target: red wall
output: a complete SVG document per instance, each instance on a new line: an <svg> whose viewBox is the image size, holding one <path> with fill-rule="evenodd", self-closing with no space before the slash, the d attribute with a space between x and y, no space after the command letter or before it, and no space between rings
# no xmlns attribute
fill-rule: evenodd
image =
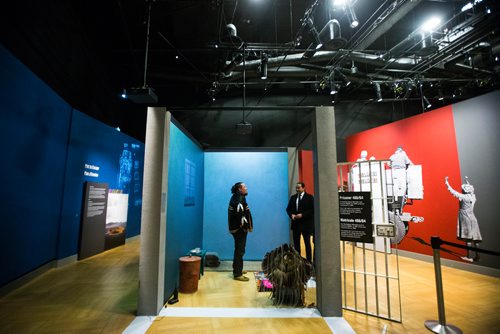
<svg viewBox="0 0 500 334"><path fill-rule="evenodd" d="M444 184L444 176L449 176L450 184L456 189L460 189L460 170L453 118L452 107L448 106L436 110L353 135L346 139L346 145L348 161L356 161L362 150L368 150L368 157L374 156L378 160L388 159L401 144L414 164L422 165L424 196L424 200L415 200L412 206L405 206L404 211L416 216L424 216L425 222L417 224L411 222L409 232L398 248L431 256L432 249L415 241L412 237L417 237L429 242L431 236L438 236L447 241L457 242L456 234L457 226L458 202L447 190ZM441 251L442 257L458 260L458 258ZM465 255L465 251L452 249L457 253Z"/></svg>
<svg viewBox="0 0 500 334"><path fill-rule="evenodd" d="M314 187L313 164L313 152L309 151L301 150L298 156L299 163L298 167L299 171L299 181L305 182L306 188L306 192L310 194L314 194Z"/></svg>

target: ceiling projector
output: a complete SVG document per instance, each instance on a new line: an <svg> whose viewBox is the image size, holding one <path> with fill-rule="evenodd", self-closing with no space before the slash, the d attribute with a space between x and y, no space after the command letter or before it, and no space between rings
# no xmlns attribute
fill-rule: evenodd
<svg viewBox="0 0 500 334"><path fill-rule="evenodd" d="M240 135L248 135L252 133L252 124L244 121L243 122L236 124L236 133Z"/></svg>
<svg viewBox="0 0 500 334"><path fill-rule="evenodd" d="M158 102L158 98L153 89L149 87L140 87L136 88L130 88L125 90L126 97L132 101L136 103L149 104L155 104Z"/></svg>

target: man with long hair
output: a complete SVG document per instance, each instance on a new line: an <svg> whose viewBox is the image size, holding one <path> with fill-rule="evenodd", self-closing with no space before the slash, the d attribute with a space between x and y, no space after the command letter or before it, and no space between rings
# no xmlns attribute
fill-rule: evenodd
<svg viewBox="0 0 500 334"><path fill-rule="evenodd" d="M243 257L245 253L247 233L253 231L253 223L250 209L246 201L248 190L244 182L237 182L231 187L232 196L229 203L228 210L228 223L229 231L232 235L234 239L233 273L234 279L240 281L249 281L248 277L244 276L243 265Z"/></svg>

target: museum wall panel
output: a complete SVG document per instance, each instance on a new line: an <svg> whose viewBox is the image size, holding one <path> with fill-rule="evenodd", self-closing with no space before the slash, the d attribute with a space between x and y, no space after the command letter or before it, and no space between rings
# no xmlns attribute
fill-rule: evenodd
<svg viewBox="0 0 500 334"><path fill-rule="evenodd" d="M496 202L494 192L499 185L496 169L500 161L497 145L499 141L498 128L500 124L496 106L500 100L499 91L491 93L396 122L359 133L347 138L347 153L348 161L357 161L362 150L368 150L368 157L372 156L380 160L389 159L398 146L402 146L413 163L422 166L423 187L424 199L414 200L405 206L404 210L414 216L422 216L425 220L419 223L409 222L409 232L398 247L404 250L428 255L432 255L432 249L420 241L430 242L430 236L438 236L445 240L465 244L470 240L466 236L458 234L464 223L458 224L459 216L474 214L483 239L469 245L499 251L498 242L499 229L493 217ZM441 252L442 257L457 261L472 262L479 265L500 269L500 264L497 258L480 255L477 259L465 250L452 249L453 253ZM473 210L460 207L461 201L448 190L444 180L447 176L452 188L461 193L461 186L466 183L465 176L474 187L476 196Z"/></svg>
<svg viewBox="0 0 500 334"><path fill-rule="evenodd" d="M125 233L127 238L138 235L140 231L140 220L142 200L142 180L144 153L144 144L74 109L72 116L71 127L66 166L63 203L62 204L58 258L68 257L78 252L78 244L80 228L83 187L86 181L107 183L110 190L128 195L128 214Z"/></svg>
<svg viewBox="0 0 500 334"><path fill-rule="evenodd" d="M500 100L500 92L496 91L480 97L461 102L453 105L453 112L461 174L462 179L450 179L450 183L455 189L459 189L466 175L475 189L477 200L474 207L474 213L477 218L482 240L479 247L500 252L500 246L498 242L500 237L500 224L496 223L496 209L498 205L498 196L496 192L500 187L500 179L499 175L500 161L499 147L500 139L500 114L498 107ZM482 254L478 264L496 268L500 268L500 258L495 256Z"/></svg>
<svg viewBox="0 0 500 334"><path fill-rule="evenodd" d="M246 249L245 260L262 260L265 254L282 244L289 242L289 221L285 211L288 201L288 152L284 150L279 152L205 152L205 191L203 237L203 248L208 251L217 252L222 260L232 260L234 247L234 241L228 230L227 211L231 193L230 188L237 182L245 182L248 188L247 200L254 220L254 231L248 234Z"/></svg>
<svg viewBox="0 0 500 334"><path fill-rule="evenodd" d="M170 127L169 156L168 167L168 182L167 211L165 263L165 296L168 297L178 285L179 269L178 258L187 254L192 249L202 246L203 225L204 171L204 153L181 129L171 122Z"/></svg>
<svg viewBox="0 0 500 334"><path fill-rule="evenodd" d="M0 45L0 141L2 145L2 157L0 165L0 261L1 265L0 276L0 287L31 271L56 258L59 219L62 197L66 151L70 123L71 107L5 49Z"/></svg>
<svg viewBox="0 0 500 334"><path fill-rule="evenodd" d="M0 47L0 139L4 146L0 171L0 213L2 217L0 224L1 233L0 242L0 288L56 260L76 255L78 251L78 242L83 193L85 181L106 182L112 187L130 193L128 224L127 238L139 234L142 185L142 170L143 144L75 110L4 48ZM130 154L129 159L124 159L123 154L126 148Z"/></svg>

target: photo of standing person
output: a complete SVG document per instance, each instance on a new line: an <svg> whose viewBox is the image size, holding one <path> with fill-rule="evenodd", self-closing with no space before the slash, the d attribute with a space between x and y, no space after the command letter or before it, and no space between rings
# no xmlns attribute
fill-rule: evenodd
<svg viewBox="0 0 500 334"><path fill-rule="evenodd" d="M457 238L466 241L468 246L477 247L478 243L482 241L482 237L480 231L477 219L474 213L474 206L476 202L476 197L474 193L474 188L468 181L467 175L465 178L467 183L462 184L462 194L451 187L448 181L447 175L445 178L445 184L450 193L459 200L459 207L457 231ZM479 254L474 251L468 251L468 256L461 259L471 262L479 260Z"/></svg>

